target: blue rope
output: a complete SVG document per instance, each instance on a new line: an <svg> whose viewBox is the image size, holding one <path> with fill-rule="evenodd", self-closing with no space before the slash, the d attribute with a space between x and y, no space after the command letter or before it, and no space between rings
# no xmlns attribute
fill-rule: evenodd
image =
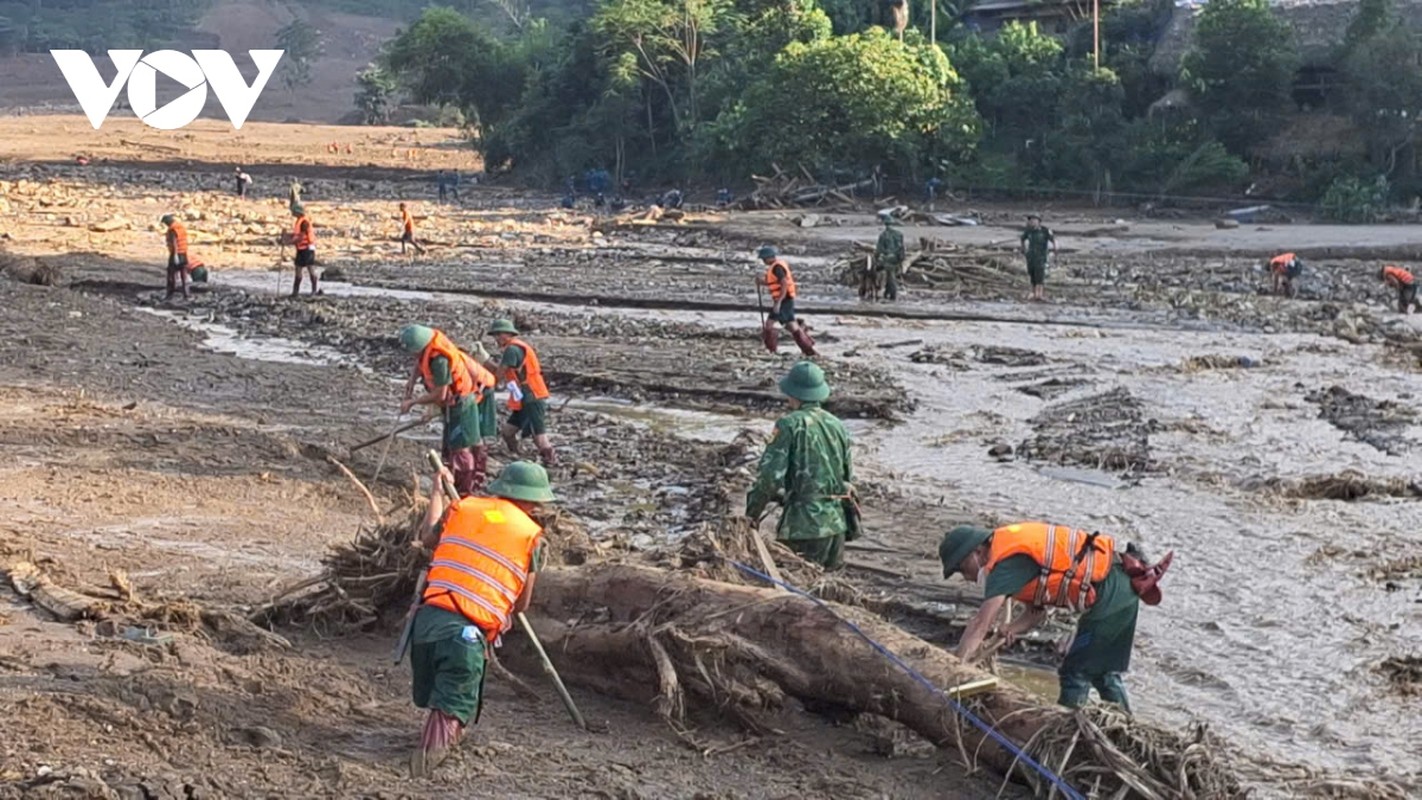
<svg viewBox="0 0 1422 800"><path fill-rule="evenodd" d="M792 585L776 579L742 563L726 559L734 567L759 579L778 586L809 600L829 613L912 678L933 693L943 698L949 706L1009 752L1018 760L1035 770L1056 787L1069 800L1085 800L1084 796L1059 776L1027 754L1024 750L977 716L967 708L883 645L872 638L853 622L841 616L824 601Z"/></svg>

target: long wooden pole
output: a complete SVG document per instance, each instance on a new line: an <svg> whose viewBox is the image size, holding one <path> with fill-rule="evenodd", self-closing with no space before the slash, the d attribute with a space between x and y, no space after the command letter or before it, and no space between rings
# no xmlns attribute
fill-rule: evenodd
<svg viewBox="0 0 1422 800"><path fill-rule="evenodd" d="M1099 70L1100 66L1100 0L1093 0L1093 45L1094 67Z"/></svg>
<svg viewBox="0 0 1422 800"><path fill-rule="evenodd" d="M930 0L930 42L936 45L936 10L937 0Z"/></svg>

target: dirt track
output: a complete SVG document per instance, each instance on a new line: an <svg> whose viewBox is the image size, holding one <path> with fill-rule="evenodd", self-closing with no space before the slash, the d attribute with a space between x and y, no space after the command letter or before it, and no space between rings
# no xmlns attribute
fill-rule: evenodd
<svg viewBox="0 0 1422 800"><path fill-rule="evenodd" d="M591 212L544 211L544 198L473 188L463 208L436 209L426 176L446 150L426 131L424 161L374 146L353 165L325 165L319 150L283 164L262 162L292 141L318 148L325 131L256 127L241 154L211 146L207 137L142 141L183 148L184 169L144 167L169 157L117 130L95 134L70 117L57 123L68 135L48 144L14 120L7 168L9 216L10 250L49 259L63 270L60 288L0 284L0 382L5 562L33 555L45 569L77 585L104 586L122 569L146 598L185 595L212 605L249 608L316 571L322 550L372 518L363 498L326 458L334 456L368 479L379 448L348 456L348 446L388 431L405 363L391 336L407 320L434 322L467 343L492 316L512 315L538 344L555 388L554 434L567 466L554 478L565 503L608 548L648 549L735 508L777 406L773 381L794 359L758 350L747 242L804 236L771 213L736 217L720 228L590 232ZM830 258L795 260L842 414L853 417L873 538L853 549L849 577L863 590L895 601L910 628L944 644L971 606L972 587L941 581L933 553L940 532L955 521L1060 514L1120 531L1204 564L1172 576L1170 595L1194 600L1143 615L1139 705L1167 719L1189 703L1254 750L1312 762L1320 744L1273 699L1268 680L1218 639L1267 635L1274 625L1307 651L1310 634L1236 594L1230 566L1191 548L1189 513L1204 509L1197 538L1213 535L1215 519L1257 530L1305 469L1354 465L1380 486L1408 470L1365 437L1414 453L1419 427L1405 411L1419 383L1413 324L1386 313L1350 261L1317 265L1344 301L1258 298L1247 262L1181 256L1166 273L1139 266L1157 243L1147 236L1109 260L1069 253L1059 267L1061 306L1021 307L996 290L952 298L911 289L903 310L859 307L833 274L842 236L793 243ZM175 627L172 645L143 645L54 620L0 592L0 694L18 699L1 711L0 797L82 784L195 786L216 796L399 794L452 796L475 780L499 795L549 797L850 797L991 796L996 782L964 778L954 758L867 720L844 727L789 706L775 720L783 732L708 758L691 751L647 711L578 691L589 715L611 723L611 737L576 733L550 696L531 704L491 679L491 703L477 735L435 780L412 785L399 776L418 719L407 701L407 670L384 666L390 631L326 640L311 631L282 630L298 647L290 652ZM1392 500L1339 507L1298 500L1290 557L1312 557L1304 586L1387 565L1370 554L1324 553L1325 522L1368 530L1367 546L1392 555L1416 546L1416 500L1403 488ZM272 273L287 174L301 174L321 235L322 264L346 272L321 299L277 300L290 278ZM1415 576L1387 571L1397 591L1368 580L1346 584L1353 617L1325 646L1376 654L1416 634ZM187 304L162 304L158 215L172 207L190 216L195 252L216 267L213 288ZM1420 734L1385 710L1394 697L1382 679L1362 679L1361 702L1394 734L1337 733L1349 750L1368 749L1371 769L1407 770L1397 758ZM428 429L401 440L375 493L382 509L404 507L411 468L434 439ZM1290 382L1351 380L1382 410L1327 415ZM391 240L395 199L416 199L433 256L406 263ZM260 199L242 205L226 194L224 164L236 156L263 179ZM1130 412L1102 421L1069 405L1119 385L1134 400L1084 405ZM699 736L729 746L743 737L733 724L703 715ZM1189 608L1199 605L1240 632L1212 636ZM59 166L72 151L102 152L110 164ZM1279 694L1325 691L1308 670ZM1001 465L984 454L1001 441L1025 452ZM1341 656L1318 669L1361 670L1363 658ZM1241 352L1267 363L1264 370L1228 366ZM89 227L118 215L132 223L107 233ZM1266 698L1229 718L1239 693ZM1256 721L1283 734L1239 732ZM514 299L558 294L557 304ZM1323 626L1312 606L1296 615Z"/></svg>

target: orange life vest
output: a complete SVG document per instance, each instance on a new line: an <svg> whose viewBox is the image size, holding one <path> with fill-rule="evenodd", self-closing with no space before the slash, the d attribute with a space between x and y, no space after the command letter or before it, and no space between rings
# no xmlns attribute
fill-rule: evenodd
<svg viewBox="0 0 1422 800"><path fill-rule="evenodd" d="M488 640L494 642L510 627L512 610L528 579L534 552L542 532L542 528L510 501L500 498L471 496L461 500L449 510L427 574L427 585L422 598L424 603L460 614L484 631Z"/></svg>
<svg viewBox="0 0 1422 800"><path fill-rule="evenodd" d="M1296 260L1297 256L1293 253L1284 253L1271 259L1270 264L1273 272L1280 273L1284 273L1292 262Z"/></svg>
<svg viewBox="0 0 1422 800"><path fill-rule="evenodd" d="M765 276L765 282L773 299L777 301L789 298L796 298L796 286L788 263L780 259L776 259L768 266ZM776 266L784 268L785 277L783 283L775 274Z"/></svg>
<svg viewBox="0 0 1422 800"><path fill-rule="evenodd" d="M992 536L986 569L990 572L994 566L1004 559L1016 555L1028 555L1039 565L1040 573L1013 597L1019 601L1034 607L1052 606L1083 610L1094 604L1096 598L1093 584L1105 579L1113 562L1114 540L1109 536L1041 522L1025 522L996 529Z"/></svg>
<svg viewBox="0 0 1422 800"><path fill-rule="evenodd" d="M455 346L442 332L435 330L431 340L422 352L418 366L421 377L427 390L434 392L436 385L431 368L432 360L438 356L444 356L448 361L451 377L450 392L445 405L452 406L474 389L474 379L468 368L468 364L472 359Z"/></svg>
<svg viewBox="0 0 1422 800"><path fill-rule="evenodd" d="M1385 281L1392 285L1400 287L1410 285L1414 283L1414 278L1412 274L1406 270L1396 266L1389 265L1384 267L1383 273Z"/></svg>
<svg viewBox="0 0 1422 800"><path fill-rule="evenodd" d="M404 231L408 233L413 233L414 224L413 219L408 210L402 209L401 211L403 227Z"/></svg>
<svg viewBox="0 0 1422 800"><path fill-rule="evenodd" d="M469 354L460 351L476 389L480 391L495 388L497 381L496 376Z"/></svg>
<svg viewBox="0 0 1422 800"><path fill-rule="evenodd" d="M302 215L295 220L293 232L293 242L296 249L301 250L310 249L314 244L314 228L308 216Z"/></svg>
<svg viewBox="0 0 1422 800"><path fill-rule="evenodd" d="M506 367L504 371L505 380L518 382L524 392L531 392L535 399L547 399L549 393L541 371L541 364L533 348L518 338L510 339L508 346L521 348L524 353L521 378L518 370ZM523 406L521 402L510 397L508 407L512 410L518 410Z"/></svg>
<svg viewBox="0 0 1422 800"><path fill-rule="evenodd" d="M188 233L185 226L180 222L175 221L169 226L168 233L168 241L170 252L176 255L187 255L188 251Z"/></svg>

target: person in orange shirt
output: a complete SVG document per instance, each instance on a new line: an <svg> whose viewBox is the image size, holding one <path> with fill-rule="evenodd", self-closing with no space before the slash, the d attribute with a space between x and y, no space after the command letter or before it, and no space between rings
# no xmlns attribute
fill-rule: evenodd
<svg viewBox="0 0 1422 800"><path fill-rule="evenodd" d="M811 357L817 356L813 340L795 314L796 285L788 263L778 255L776 248L768 245L759 248L757 255L767 267L764 275L757 278L757 283L768 288L772 305L762 334L763 340L773 353L775 340L773 325L778 322L790 333L803 355Z"/></svg>
<svg viewBox="0 0 1422 800"><path fill-rule="evenodd" d="M165 238L168 254L166 278L166 293L165 300L171 300L175 294L178 281L181 280L182 293L185 300L190 298L188 264L188 234L185 226L169 213L160 220L166 227Z"/></svg>
<svg viewBox="0 0 1422 800"><path fill-rule="evenodd" d="M1412 273L1400 267L1393 265L1386 265L1381 268L1379 275L1380 279L1387 285L1397 290L1399 313L1409 314L1418 306L1416 281Z"/></svg>
<svg viewBox="0 0 1422 800"><path fill-rule="evenodd" d="M418 254L423 255L427 250L414 239L414 221L405 202L400 202L399 207L402 221L401 254L407 254L406 246L409 245L414 247Z"/></svg>
<svg viewBox="0 0 1422 800"><path fill-rule="evenodd" d="M314 225L306 214L304 205L296 202L291 205L291 214L295 218L293 230L287 235L295 248L294 260L295 276L291 297L297 297L302 283L302 270L305 269L310 278L312 296L319 294L318 281L315 270L316 256L314 240Z"/></svg>
<svg viewBox="0 0 1422 800"><path fill-rule="evenodd" d="M1292 298L1297 294L1293 281L1300 276L1303 268L1303 261L1295 254L1290 252L1277 255L1269 260L1268 266L1271 273L1274 293Z"/></svg>
<svg viewBox="0 0 1422 800"><path fill-rule="evenodd" d="M530 516L537 507L554 500L546 471L536 464L520 461L510 463L488 487L487 496L468 496L449 506L439 487L447 472L435 481L420 532L421 544L434 550L420 603L410 626L409 649L414 704L428 710L419 746L410 754L411 777L423 777L433 770L459 741L467 726L478 723L483 705L483 688L488 654L510 628L515 617L529 606L537 572L543 568L544 537L542 527Z"/></svg>
<svg viewBox="0 0 1422 800"><path fill-rule="evenodd" d="M1112 536L1043 522L1022 522L989 530L973 526L958 526L949 531L940 544L939 555L945 579L959 573L971 582L986 574L984 600L962 634L956 654L970 664L990 638L1008 643L1042 623L1051 607L1083 613L1059 668L1061 706L1076 707L1086 703L1093 686L1105 702L1116 703L1129 712L1129 703L1122 675L1129 668L1140 602L1155 606L1161 599L1160 580L1173 559L1173 552L1155 566L1146 566L1144 556L1132 545L1117 553ZM1004 605L1010 598L1027 609L994 635L993 627Z"/></svg>

